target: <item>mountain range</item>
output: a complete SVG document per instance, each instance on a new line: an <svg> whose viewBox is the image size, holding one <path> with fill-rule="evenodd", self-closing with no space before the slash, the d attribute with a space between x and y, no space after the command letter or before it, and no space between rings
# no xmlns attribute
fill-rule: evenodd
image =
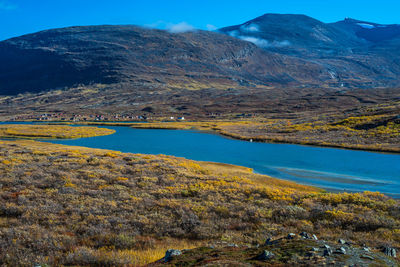
<svg viewBox="0 0 400 267"><path fill-rule="evenodd" d="M275 103L295 96L298 103L305 102L310 106L321 105L316 97L330 99L334 95L368 89L370 93L367 102L371 102L370 96L380 94L384 88L400 88L400 25L384 25L347 18L335 23L325 23L304 15L276 14L266 14L241 24L222 28L213 32L200 30L179 33L128 25L81 26L47 30L10 39L0 42L0 96L16 96L20 94L20 98L5 98L0 101L0 110L8 111L11 107L33 102L31 93L42 100L36 100L45 111L45 103L54 103L68 97L68 103L84 108L101 108L107 105L129 109L139 107L163 103L174 103L180 108L191 103L190 99L199 99L206 102L196 104L200 106L227 106L216 101L236 101L243 103L256 96ZM97 95L79 94L71 90L90 87ZM49 92L62 89L59 93L49 96ZM365 100L355 97L361 104Z"/></svg>
<svg viewBox="0 0 400 267"><path fill-rule="evenodd" d="M77 27L49 30L14 38L0 42L0 94L16 94L27 91L40 91L58 88L70 87L79 84L128 82L166 87L191 87L198 83L209 83L217 87L228 87L247 86L266 87L292 86L351 87L364 88L398 86L400 79L400 53L396 50L400 44L400 25L385 25L348 19L334 23L324 23L304 15L266 14L242 24L223 28L215 32L197 31L177 34L164 31L131 26L93 26Z"/></svg>

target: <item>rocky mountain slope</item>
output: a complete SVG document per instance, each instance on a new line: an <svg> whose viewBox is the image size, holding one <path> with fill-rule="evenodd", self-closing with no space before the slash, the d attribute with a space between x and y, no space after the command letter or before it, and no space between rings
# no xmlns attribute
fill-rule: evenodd
<svg viewBox="0 0 400 267"><path fill-rule="evenodd" d="M203 87L210 88L217 88L282 85L292 83L318 83L329 78L320 65L262 50L253 44L217 33L202 31L178 34L132 26L88 26L49 30L0 42L0 95L10 95L25 92L35 92L84 84L99 83L105 84L126 82L132 85L149 86L164 88L181 88L198 89Z"/></svg>
<svg viewBox="0 0 400 267"><path fill-rule="evenodd" d="M54 29L14 38L0 42L0 118L11 119L17 115L28 119L34 112L37 116L44 113L91 114L114 114L139 115L145 111L151 116L176 116L206 117L221 114L239 114L243 113L266 114L277 114L316 110L320 113L328 109L352 109L361 105L386 103L399 100L400 74L400 54L397 49L400 44L399 25L384 25L348 19L335 23L324 23L303 15L267 14L242 24L223 28L217 32L199 31L176 33L133 26L91 26Z"/></svg>
<svg viewBox="0 0 400 267"><path fill-rule="evenodd" d="M334 23L324 23L304 15L266 14L239 25L222 28L219 31L228 35L252 42L267 51L273 51L282 55L288 55L303 59L311 63L317 64L331 75L330 86L367 88L381 86L394 86L399 84L400 62L400 55L396 49L399 45L400 31L400 25L385 25L355 20L350 18Z"/></svg>
<svg viewBox="0 0 400 267"><path fill-rule="evenodd" d="M400 56L397 50L400 39L400 25L384 25L348 19L335 23L324 23L304 15L266 14L240 25L223 28L217 32L197 31L182 33L176 33L133 26L96 26L74 27L49 30L14 38L0 42L0 95L13 95L26 92L37 92L60 88L70 88L78 85L123 83L134 86L162 89L182 89L275 88L284 87L361 88L392 87L400 84Z"/></svg>

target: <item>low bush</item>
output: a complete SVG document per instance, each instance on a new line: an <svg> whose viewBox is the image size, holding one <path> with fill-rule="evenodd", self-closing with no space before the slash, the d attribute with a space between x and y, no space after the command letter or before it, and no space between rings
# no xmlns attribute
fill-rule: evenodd
<svg viewBox="0 0 400 267"><path fill-rule="evenodd" d="M104 266L141 265L161 258L168 248L191 248L217 240L239 243L263 242L266 237L272 235L284 235L290 232L308 231L316 234L321 238L334 240L342 236L356 243L374 246L390 243L394 246L400 246L400 202L382 194L369 192L361 193L327 193L318 189L253 173L251 169L217 163L197 162L175 157L132 154L78 147L73 147L30 141L21 140L17 141L0 141L0 265L20 266L35 263L54 265L93 265Z"/></svg>

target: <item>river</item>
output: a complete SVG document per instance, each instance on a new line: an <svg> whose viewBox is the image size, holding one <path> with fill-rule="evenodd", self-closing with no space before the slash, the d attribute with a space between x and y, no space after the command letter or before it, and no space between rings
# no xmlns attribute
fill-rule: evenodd
<svg viewBox="0 0 400 267"><path fill-rule="evenodd" d="M195 160L221 162L253 168L255 172L308 185L312 185L334 191L378 191L400 199L400 154L383 153L311 146L249 142L231 139L210 133L187 130L136 129L128 127L116 127L106 126L117 131L114 135L68 140L47 140L53 143L108 149L124 152L171 155Z"/></svg>

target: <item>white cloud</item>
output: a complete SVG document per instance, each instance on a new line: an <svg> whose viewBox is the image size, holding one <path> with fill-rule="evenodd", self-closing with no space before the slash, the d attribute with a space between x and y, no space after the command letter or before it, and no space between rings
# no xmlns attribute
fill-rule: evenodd
<svg viewBox="0 0 400 267"><path fill-rule="evenodd" d="M270 43L267 40L259 38L248 36L240 36L237 38L239 38L246 41L253 43L258 46L264 48L269 47Z"/></svg>
<svg viewBox="0 0 400 267"><path fill-rule="evenodd" d="M17 6L11 3L4 1L0 1L0 10L13 10L17 8Z"/></svg>
<svg viewBox="0 0 400 267"><path fill-rule="evenodd" d="M241 28L241 30L248 32L259 32L260 30L259 31L259 26L256 24L252 23L247 25L243 25L239 28Z"/></svg>
<svg viewBox="0 0 400 267"><path fill-rule="evenodd" d="M229 34L229 35L233 37L237 37L239 33L238 31L234 30L227 33Z"/></svg>
<svg viewBox="0 0 400 267"><path fill-rule="evenodd" d="M277 47L282 47L289 46L291 45L290 41L286 40L282 41L275 41L271 44L274 46Z"/></svg>
<svg viewBox="0 0 400 267"><path fill-rule="evenodd" d="M182 23L175 24L171 24L167 26L168 31L172 33L181 33L193 31L196 29L191 25L185 22L180 22Z"/></svg>
<svg viewBox="0 0 400 267"><path fill-rule="evenodd" d="M165 29L168 24L167 22L160 20L153 23L149 24L147 24L143 25L143 27L150 28Z"/></svg>
<svg viewBox="0 0 400 267"><path fill-rule="evenodd" d="M246 41L253 43L259 47L264 48L273 48L290 46L291 45L290 41L286 40L280 41L270 41L260 38L253 36L249 36L255 34L255 33L260 31L259 27L258 25L254 23L249 23L251 24L242 25L239 30L234 30L227 32L227 34L233 37ZM246 34L246 31L249 35L241 35L241 33Z"/></svg>
<svg viewBox="0 0 400 267"><path fill-rule="evenodd" d="M208 31L213 31L217 30L217 27L211 24L207 24L206 27Z"/></svg>
<svg viewBox="0 0 400 267"><path fill-rule="evenodd" d="M168 22L161 20L160 20L153 23L143 25L143 27L155 29L165 29L172 33L180 33L194 31L195 29L193 26L185 22L181 22L176 24Z"/></svg>
<svg viewBox="0 0 400 267"><path fill-rule="evenodd" d="M263 48L280 47L290 46L291 44L288 40L280 41L275 41L271 42L267 40L260 38L249 36L237 36L239 39L253 43L259 47Z"/></svg>

